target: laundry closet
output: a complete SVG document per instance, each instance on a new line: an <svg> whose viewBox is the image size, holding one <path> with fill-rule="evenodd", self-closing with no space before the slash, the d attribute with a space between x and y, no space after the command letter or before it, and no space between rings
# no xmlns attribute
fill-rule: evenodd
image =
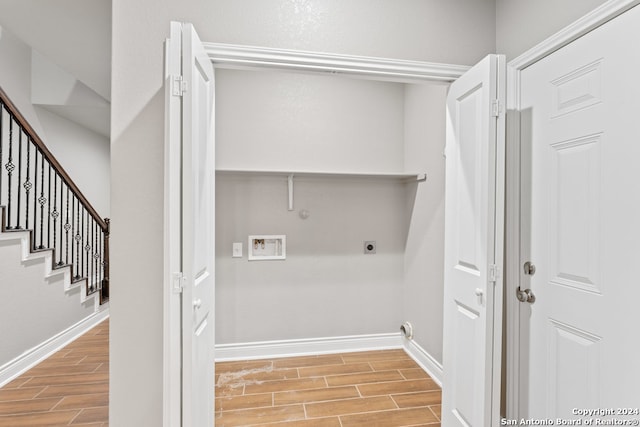
<svg viewBox="0 0 640 427"><path fill-rule="evenodd" d="M216 68L216 106L216 147L216 345L221 346L241 343L345 337L359 338L381 334L397 334L403 321L412 322L416 341L440 361L442 348L442 325L445 113L446 82L384 81L326 72ZM248 260L253 245L249 235L286 236L286 259ZM242 244L242 256L232 253L234 244ZM374 245L372 250L365 249L365 242Z"/></svg>

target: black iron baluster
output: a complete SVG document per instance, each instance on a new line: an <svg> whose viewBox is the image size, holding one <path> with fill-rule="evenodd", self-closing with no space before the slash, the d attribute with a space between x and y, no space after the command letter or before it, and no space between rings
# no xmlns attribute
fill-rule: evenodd
<svg viewBox="0 0 640 427"><path fill-rule="evenodd" d="M55 257L56 239L57 235L56 231L57 219L59 215L57 209L57 174L54 173L54 179L53 202L53 211L50 209L50 217L53 218L53 245L49 243L48 247L54 249L54 263L55 261ZM51 177L51 167L49 176ZM51 233L49 231L49 236Z"/></svg>
<svg viewBox="0 0 640 427"><path fill-rule="evenodd" d="M63 242L63 221L61 216L60 216L59 235L59 246L57 246L57 250L59 257L58 266L63 266L64 264L62 260L62 256L63 252L62 250ZM63 185L64 183L62 177L60 179L60 201L59 205L60 209L60 215L63 214L63 200L64 195L63 190Z"/></svg>
<svg viewBox="0 0 640 427"><path fill-rule="evenodd" d="M99 234L99 242L98 240L100 252L99 250L98 268L99 270L98 277L98 284L100 289L102 289L102 282L104 278L103 254L104 248L104 233L102 229L100 227Z"/></svg>
<svg viewBox="0 0 640 427"><path fill-rule="evenodd" d="M11 224L11 211L12 213L11 195L12 191L11 184L12 173L16 166L13 163L12 153L13 147L13 118L14 117L10 116L9 129L9 145L8 160L5 167L8 173L7 182L7 191L8 191L6 208L7 210L7 229L12 229Z"/></svg>
<svg viewBox="0 0 640 427"><path fill-rule="evenodd" d="M95 289L99 291L100 275L98 262L99 258L100 248L98 245L99 241L99 233L98 235L100 229L97 222L94 219L94 257L93 261L94 265L94 276Z"/></svg>
<svg viewBox="0 0 640 427"><path fill-rule="evenodd" d="M82 234L84 234L85 222L85 209L83 208L81 215L81 228L79 229L79 233L81 233L81 246L80 250L82 251L81 258L81 264L82 268L81 271L82 277L86 277L85 274L85 264L84 243L84 237Z"/></svg>
<svg viewBox="0 0 640 427"><path fill-rule="evenodd" d="M90 254L90 218L89 213L85 208L86 218L85 241L85 267L86 271L87 283L92 286L91 282L90 273L90 260L89 262Z"/></svg>
<svg viewBox="0 0 640 427"><path fill-rule="evenodd" d="M51 171L52 169L50 161L48 161L48 194L47 201L48 199L47 207L48 205L47 226L47 248L51 248L51 211Z"/></svg>
<svg viewBox="0 0 640 427"><path fill-rule="evenodd" d="M82 237L80 233L81 233L80 210L80 206L79 201L76 197L77 207L76 213L77 217L77 230L76 228L77 233L75 237L76 243L76 262L77 266L76 271L76 279L80 279L81 275L81 268L80 257L81 253L80 246L80 242Z"/></svg>
<svg viewBox="0 0 640 427"><path fill-rule="evenodd" d="M64 226L65 232L65 263L69 266L69 232L71 228L71 224L69 222L69 212L70 210L69 205L70 191L67 185L66 198L66 221Z"/></svg>
<svg viewBox="0 0 640 427"><path fill-rule="evenodd" d="M33 204L34 208L33 218L34 216L34 228L32 246L34 250L36 249L37 233L37 205L38 183L38 150L36 147L34 154L35 163L34 166L34 191L33 196L34 200Z"/></svg>
<svg viewBox="0 0 640 427"><path fill-rule="evenodd" d="M94 240L95 232L95 222L92 218L91 223L91 232L90 236L92 244L91 253L90 263L91 265L91 270L90 274L91 278L91 288L93 292L95 284L95 279L94 275L95 271L94 269L95 263L94 257L95 253L95 238Z"/></svg>
<svg viewBox="0 0 640 427"><path fill-rule="evenodd" d="M21 129L19 129L18 148L18 155L17 178L16 182L17 188L16 187L17 195L16 220L16 224L14 229L21 229L20 222L21 200L21 193L20 188L22 169L22 141L23 133Z"/></svg>
<svg viewBox="0 0 640 427"><path fill-rule="evenodd" d="M27 149L26 164L27 162L26 171L26 179L23 185L25 192L26 211L25 212L25 228L29 230L29 197L30 191L33 185L30 180L30 165L31 161L30 156L31 149L30 151L31 141L29 137L27 140Z"/></svg>
<svg viewBox="0 0 640 427"><path fill-rule="evenodd" d="M44 160L45 162L44 154L40 149L41 167L40 172L41 178L40 187L40 197L38 198L38 202L40 206L40 244L37 249L44 249L43 241L44 237L43 225L44 221L44 205L47 200L44 196Z"/></svg>

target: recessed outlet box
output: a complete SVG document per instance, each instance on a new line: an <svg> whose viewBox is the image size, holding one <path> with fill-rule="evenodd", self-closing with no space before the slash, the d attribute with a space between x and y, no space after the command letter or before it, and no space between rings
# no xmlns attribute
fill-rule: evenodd
<svg viewBox="0 0 640 427"><path fill-rule="evenodd" d="M248 242L248 260L282 260L286 259L286 235L250 235Z"/></svg>
<svg viewBox="0 0 640 427"><path fill-rule="evenodd" d="M376 241L365 241L364 244L364 254L375 254L376 252Z"/></svg>

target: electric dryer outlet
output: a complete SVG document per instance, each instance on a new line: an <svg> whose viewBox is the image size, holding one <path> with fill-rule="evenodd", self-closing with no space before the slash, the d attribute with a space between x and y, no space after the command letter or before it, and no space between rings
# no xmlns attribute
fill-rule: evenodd
<svg viewBox="0 0 640 427"><path fill-rule="evenodd" d="M376 241L365 241L364 244L364 254L376 254Z"/></svg>

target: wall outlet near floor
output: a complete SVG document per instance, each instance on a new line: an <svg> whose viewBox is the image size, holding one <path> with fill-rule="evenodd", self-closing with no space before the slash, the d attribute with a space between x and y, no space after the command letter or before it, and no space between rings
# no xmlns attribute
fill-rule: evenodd
<svg viewBox="0 0 640 427"><path fill-rule="evenodd" d="M242 242L235 242L233 243L232 256L234 258L242 258Z"/></svg>
<svg viewBox="0 0 640 427"><path fill-rule="evenodd" d="M365 241L364 244L364 254L375 254L376 252L376 241Z"/></svg>

